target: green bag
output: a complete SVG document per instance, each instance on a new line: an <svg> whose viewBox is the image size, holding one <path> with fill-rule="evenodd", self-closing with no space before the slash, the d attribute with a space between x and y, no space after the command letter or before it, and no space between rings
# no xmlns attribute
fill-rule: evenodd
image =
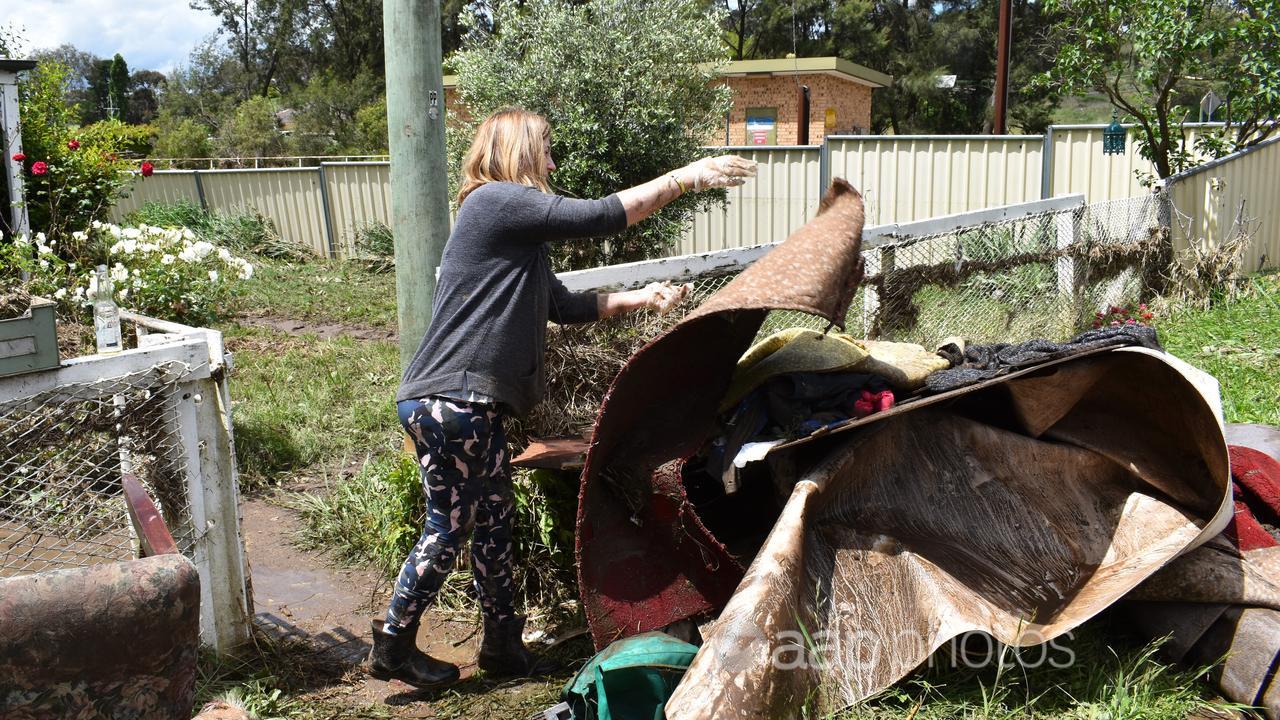
<svg viewBox="0 0 1280 720"><path fill-rule="evenodd" d="M664 716L664 705L683 676L697 651L697 647L660 632L650 632L616 641L594 656L566 685L561 698L569 707L575 720L661 720Z"/></svg>

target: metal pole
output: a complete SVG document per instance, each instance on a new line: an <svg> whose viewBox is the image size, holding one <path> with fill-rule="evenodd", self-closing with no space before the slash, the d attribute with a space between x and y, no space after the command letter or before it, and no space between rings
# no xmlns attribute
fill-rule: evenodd
<svg viewBox="0 0 1280 720"><path fill-rule="evenodd" d="M1011 0L1000 0L997 46L997 57L996 80L994 98L994 113L993 134L1000 135L1006 134L1006 109L1008 90L1009 48L1011 39L1010 16L1010 8Z"/></svg>
<svg viewBox="0 0 1280 720"><path fill-rule="evenodd" d="M12 155L22 152L22 148L19 130L19 110L16 73L0 70L0 141L0 152L4 152L0 160L5 169L9 197L4 198L4 205L10 208L8 227L14 236L24 236L30 233L27 207L24 200L23 164L11 159Z"/></svg>
<svg viewBox="0 0 1280 720"><path fill-rule="evenodd" d="M440 29L441 17L439 0L384 0L383 11L391 185L391 224L394 237L401 364L407 365L428 328L431 316L436 273L449 229L448 179L446 170L444 99Z"/></svg>

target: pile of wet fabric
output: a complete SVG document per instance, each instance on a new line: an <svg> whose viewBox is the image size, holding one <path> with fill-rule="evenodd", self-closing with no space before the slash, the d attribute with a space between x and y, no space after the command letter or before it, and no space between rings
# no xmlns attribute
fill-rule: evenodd
<svg viewBox="0 0 1280 720"><path fill-rule="evenodd" d="M805 436L793 403L770 409L770 392L810 388L813 378L772 379L814 368L775 359L787 372L764 372L765 363L790 343L751 353L770 310L793 310L842 323L861 277L862 198L846 183L836 182L816 218L743 272L673 328L637 352L615 378L597 419L581 480L577 548L582 598L597 648L642 632L695 624L702 646L664 710L668 718L791 717L832 713L899 681L950 639L971 631L984 631L1007 645L1028 646L1053 640L1116 603L1166 565L1216 537L1232 518L1231 481L1217 381L1135 336L1065 348L1038 345L963 356L977 373L936 392L899 391L889 370L848 361L823 364L822 371L879 377L894 397L862 418L856 404L881 391L873 378L847 378L836 403L848 419L836 421L830 408L808 409L819 429ZM744 400L756 392L765 427L794 437L766 451L762 482L749 477L737 494L701 486L700 454L726 434L726 416L752 440ZM869 344L797 333L826 357L854 357L845 342L871 353ZM939 366L923 378L956 370Z"/></svg>

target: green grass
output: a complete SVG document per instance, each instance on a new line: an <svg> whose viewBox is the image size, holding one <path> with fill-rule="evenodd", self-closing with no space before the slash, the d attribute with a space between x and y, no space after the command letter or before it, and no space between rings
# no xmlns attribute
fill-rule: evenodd
<svg viewBox="0 0 1280 720"><path fill-rule="evenodd" d="M1156 325L1166 350L1215 376L1220 381L1226 421L1230 423L1259 423L1280 425L1280 273L1270 273L1253 277L1238 297L1230 301L1220 301L1207 310L1190 308L1174 311L1167 319L1157 320Z"/></svg>
<svg viewBox="0 0 1280 720"><path fill-rule="evenodd" d="M275 261L261 261L256 265L254 277L245 286L237 301L237 311L251 315L268 310L272 315L301 320L330 323L353 323L383 328L396 328L396 296L395 277L393 273L371 273L355 262L316 260L303 264Z"/></svg>
<svg viewBox="0 0 1280 720"><path fill-rule="evenodd" d="M313 336L286 336L268 329L234 326L224 331L227 348L234 353L235 369L231 386L237 455L248 485L337 459L390 450L398 446L399 426L394 407L394 395L399 379L399 355L396 343L385 341L363 341L345 337L321 340Z"/></svg>
<svg viewBox="0 0 1280 720"><path fill-rule="evenodd" d="M1019 719L1140 720L1184 720L1195 713L1230 707L1216 700L1208 685L1200 680L1206 670L1174 667L1162 661L1157 654L1159 641L1144 645L1131 641L1112 625L1118 622L1103 616L1052 642L1046 652L1039 647L1019 649L1004 647L994 651L990 664L981 662L990 647L984 641L974 644L980 649L971 670L959 662L952 668L950 645L945 645L931 658L932 666L927 666L863 704L833 715L832 720L876 720L911 716L919 720Z"/></svg>
<svg viewBox="0 0 1280 720"><path fill-rule="evenodd" d="M420 471L413 459L401 453L389 453L367 463L358 474L318 493L308 492L293 494L287 504L300 512L305 529L299 543L303 548L325 550L339 562L377 566L387 577L395 577L409 551L420 536L424 507Z"/></svg>

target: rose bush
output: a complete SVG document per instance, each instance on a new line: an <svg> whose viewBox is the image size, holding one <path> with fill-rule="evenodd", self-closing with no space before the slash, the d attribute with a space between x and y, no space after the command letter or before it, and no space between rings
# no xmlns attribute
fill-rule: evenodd
<svg viewBox="0 0 1280 720"><path fill-rule="evenodd" d="M13 160L23 165L25 198L31 227L57 242L58 254L68 261L78 260L79 249L71 237L73 233L87 230L93 221L105 219L112 203L124 194L131 162L121 158L124 148L121 134L109 132L73 130L76 122L73 105L66 101L69 70L57 61L43 60L19 82L19 104L23 151L14 155Z"/></svg>
<svg viewBox="0 0 1280 720"><path fill-rule="evenodd" d="M82 247L99 246L98 258L109 266L118 305L149 316L196 325L207 325L221 316L238 280L248 280L253 274L252 264L228 250L198 238L191 230L149 226L123 227L94 221L87 231L75 231L71 240ZM65 315L83 314L91 309L95 267L66 259L57 249L59 242L42 232L31 238L19 237L10 243L0 243L0 275L18 276L24 270L29 273L28 291L57 301Z"/></svg>

